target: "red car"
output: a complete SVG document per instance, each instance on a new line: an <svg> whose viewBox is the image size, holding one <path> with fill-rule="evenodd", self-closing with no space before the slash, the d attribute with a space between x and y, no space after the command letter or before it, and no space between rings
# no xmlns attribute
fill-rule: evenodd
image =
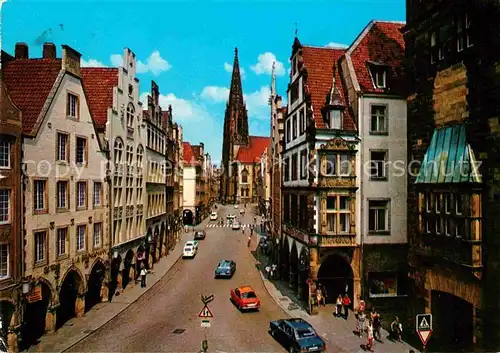
<svg viewBox="0 0 500 353"><path fill-rule="evenodd" d="M247 310L260 310L260 301L252 287L248 286L243 286L231 290L231 301L237 306L240 311Z"/></svg>

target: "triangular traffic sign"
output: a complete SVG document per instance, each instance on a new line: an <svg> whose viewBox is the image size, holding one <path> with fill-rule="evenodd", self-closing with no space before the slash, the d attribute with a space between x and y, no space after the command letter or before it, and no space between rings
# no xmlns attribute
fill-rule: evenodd
<svg viewBox="0 0 500 353"><path fill-rule="evenodd" d="M424 317L423 317L419 324L419 325L418 329L421 330L429 330L431 329L429 323L428 323L426 318Z"/></svg>
<svg viewBox="0 0 500 353"><path fill-rule="evenodd" d="M212 313L208 307L206 304L200 312L198 316L198 317L203 318L213 318L213 314Z"/></svg>
<svg viewBox="0 0 500 353"><path fill-rule="evenodd" d="M431 334L432 334L432 330L428 330L430 331L419 331L417 332L421 340L423 345L425 346L430 338Z"/></svg>

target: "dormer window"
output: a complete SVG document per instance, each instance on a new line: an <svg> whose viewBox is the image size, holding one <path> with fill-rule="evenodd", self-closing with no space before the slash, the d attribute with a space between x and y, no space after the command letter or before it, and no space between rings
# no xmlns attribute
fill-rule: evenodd
<svg viewBox="0 0 500 353"><path fill-rule="evenodd" d="M372 68L372 76L374 84L376 88L386 88L386 68L384 67L378 66Z"/></svg>
<svg viewBox="0 0 500 353"><path fill-rule="evenodd" d="M295 75L296 71L297 56L292 57L291 70L292 76Z"/></svg>
<svg viewBox="0 0 500 353"><path fill-rule="evenodd" d="M342 113L340 110L334 109L330 111L329 110L328 116L329 114L329 123L330 129L335 129L340 130L342 127Z"/></svg>

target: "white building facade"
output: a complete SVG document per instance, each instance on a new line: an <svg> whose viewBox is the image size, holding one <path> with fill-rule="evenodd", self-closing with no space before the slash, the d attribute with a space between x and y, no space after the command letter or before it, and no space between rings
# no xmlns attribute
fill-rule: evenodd
<svg viewBox="0 0 500 353"><path fill-rule="evenodd" d="M33 60L15 60L4 68L4 78L12 93L11 97L23 113L24 149L23 162L25 175L24 214L25 248L25 276L31 281L31 289L25 310L25 320L26 339L35 339L45 332L53 332L71 318L81 316L94 305L108 298L104 280L109 251L108 202L106 178L106 168L107 162L104 145L98 139L82 82L80 67L81 54L68 46L62 45L62 59L56 59L56 46L47 42L43 47L44 58ZM28 47L23 44L16 48L16 57L28 59ZM33 71L42 72L46 80L27 77ZM23 93L22 100L18 100L20 89ZM26 52L19 56L18 49ZM41 106L36 99L45 102Z"/></svg>

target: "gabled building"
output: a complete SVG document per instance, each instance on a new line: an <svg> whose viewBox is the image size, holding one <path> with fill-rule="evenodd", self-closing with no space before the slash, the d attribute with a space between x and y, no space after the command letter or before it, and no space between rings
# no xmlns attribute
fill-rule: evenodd
<svg viewBox="0 0 500 353"><path fill-rule="evenodd" d="M407 246L406 211L407 197L406 100L404 66L405 44L400 30L404 24L393 22L371 21L351 45L341 59L342 77L354 119L357 123L359 136L361 140L359 158L362 168L358 174L360 185L358 196L360 204L359 235L362 239L363 255L362 271L363 275L363 298L387 314L398 307L405 307L407 294Z"/></svg>
<svg viewBox="0 0 500 353"><path fill-rule="evenodd" d="M320 283L327 289L329 302L335 300L338 294L347 293L353 300L354 307L358 303L361 293L361 279L360 270L361 262L359 228L359 202L357 191L359 184L359 143L356 126L341 79L342 75L339 59L346 52L340 49L303 46L296 37L292 49L290 82L288 88L288 105L284 131L285 139L282 155L283 161L283 221L280 262L282 271L282 278L288 279L290 287L295 289L300 297L309 299Z"/></svg>
<svg viewBox="0 0 500 353"><path fill-rule="evenodd" d="M145 260L145 168L146 129L142 121L142 104L139 100L139 80L136 76L136 56L130 49L125 48L123 58L123 64L118 68L82 68L83 84L89 98L89 106L99 140L108 147L107 162L105 170L108 187L109 208L108 212L111 253L109 283L110 297L134 284L141 261Z"/></svg>
<svg viewBox="0 0 500 353"><path fill-rule="evenodd" d="M273 69L272 77L270 103L271 109L271 130L270 159L270 169L271 204L270 211L271 215L270 220L271 235L273 239L272 243L274 248L273 252L275 263L278 263L280 252L280 247L274 244L280 244L282 229L282 153L284 145L284 118L287 114L287 108L282 106L282 97L277 94L276 87L276 75Z"/></svg>
<svg viewBox="0 0 500 353"><path fill-rule="evenodd" d="M151 92L147 99L148 109L143 111L143 120L146 126L147 141L146 146L146 226L146 254L151 254L151 258L147 256L148 269L152 267L154 263L158 261L160 257L167 253L167 244L172 243L166 238L167 226L167 206L173 213L173 199L167 199L168 194L173 198L173 179L169 170L170 166L167 157L167 127L169 119L171 120L171 108L167 111L163 112L159 102L159 89L156 83L152 80L151 85Z"/></svg>
<svg viewBox="0 0 500 353"><path fill-rule="evenodd" d="M411 158L408 181L408 224L410 276L415 298L414 313L433 313L433 336L429 343L429 349L456 351L470 351L475 350L498 351L500 343L500 320L496 314L500 306L500 237L500 200L498 144L500 134L498 113L500 109L499 96L500 61L498 32L499 28L500 5L493 1L426 2L407 0L406 4L407 24L403 30L406 44L406 65L408 93L408 153Z"/></svg>
<svg viewBox="0 0 500 353"><path fill-rule="evenodd" d="M17 326L21 323L22 313L21 307L24 299L22 295L23 259L23 235L22 231L23 211L23 183L24 177L21 167L22 135L22 114L19 108L15 105L10 97L2 76L0 76L0 293L2 312L0 318L3 330L2 337L6 340L9 350L13 352L18 351L18 337ZM7 54L2 52L2 61L4 64ZM4 332L8 332L8 337L3 336Z"/></svg>
<svg viewBox="0 0 500 353"><path fill-rule="evenodd" d="M183 170L184 166L183 153L184 155L183 146L183 130L182 126L177 124L175 131L175 157L174 180L174 206L176 221L174 225L176 241L180 240L180 235L183 231L183 226L184 188L184 182L183 178L184 172Z"/></svg>
<svg viewBox="0 0 500 353"><path fill-rule="evenodd" d="M15 58L2 67L4 80L13 103L18 107L22 115L24 182L24 268L31 290L27 294L24 314L23 339L28 342L33 342L45 332L53 332L74 316L80 317L95 304L106 298L107 288L103 284L109 259L108 186L106 182L106 146L98 137L88 91L84 88L80 66L81 54L66 45L62 45L62 59L57 57L55 44L45 43L43 47L43 58L29 58L28 45L18 42L15 51Z"/></svg>
<svg viewBox="0 0 500 353"><path fill-rule="evenodd" d="M206 208L205 203L205 186L204 169L205 165L204 144L192 145L188 142L183 142L183 199L183 225L195 225L201 223Z"/></svg>

